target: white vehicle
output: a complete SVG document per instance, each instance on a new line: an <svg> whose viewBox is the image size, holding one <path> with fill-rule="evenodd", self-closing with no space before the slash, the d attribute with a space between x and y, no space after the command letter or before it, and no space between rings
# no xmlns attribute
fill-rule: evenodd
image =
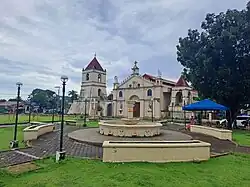
<svg viewBox="0 0 250 187"><path fill-rule="evenodd" d="M240 128L245 127L249 124L250 118L250 116L246 115L241 115L243 116L237 116L236 119L233 124L233 127L239 127Z"/></svg>

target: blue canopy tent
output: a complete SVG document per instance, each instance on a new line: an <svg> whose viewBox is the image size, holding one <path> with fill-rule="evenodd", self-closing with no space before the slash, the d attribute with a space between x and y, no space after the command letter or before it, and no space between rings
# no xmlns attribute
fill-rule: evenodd
<svg viewBox="0 0 250 187"><path fill-rule="evenodd" d="M203 100L198 102L183 106L182 109L185 111L183 112L188 111L225 111L229 110L229 108L225 106L219 104L215 102L208 99ZM184 115L185 117L185 114Z"/></svg>
<svg viewBox="0 0 250 187"><path fill-rule="evenodd" d="M194 103L184 106L182 108L185 112L185 110L188 111L219 111L217 110L224 111L229 110L229 108L225 106L218 104L208 99L207 99Z"/></svg>

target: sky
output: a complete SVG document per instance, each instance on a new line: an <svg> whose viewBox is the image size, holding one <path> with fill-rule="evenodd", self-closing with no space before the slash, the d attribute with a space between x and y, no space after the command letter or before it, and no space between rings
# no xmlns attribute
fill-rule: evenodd
<svg viewBox="0 0 250 187"><path fill-rule="evenodd" d="M207 13L217 13L230 9L242 9L246 7L247 0L1 0L0 11L0 98L13 98L16 94L16 82L22 82L21 94L24 99L34 88L49 89L56 91L55 86L61 85L60 76L66 74L69 78L67 84L66 91L74 89L80 91L82 69L93 59L95 53L100 63L107 72L107 86L108 92L112 89L113 77L118 76L120 82L129 75L134 61L138 61L141 75L145 73L156 75L159 68L163 77L175 81L179 78L182 68L176 59L176 47L179 37L185 37L189 28L198 30Z"/></svg>

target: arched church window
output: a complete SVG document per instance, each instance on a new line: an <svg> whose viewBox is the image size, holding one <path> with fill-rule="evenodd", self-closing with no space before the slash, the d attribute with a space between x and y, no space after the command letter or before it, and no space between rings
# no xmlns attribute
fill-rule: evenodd
<svg viewBox="0 0 250 187"><path fill-rule="evenodd" d="M152 96L152 90L150 89L148 89L147 94L147 96Z"/></svg>
<svg viewBox="0 0 250 187"><path fill-rule="evenodd" d="M98 89L98 96L101 96L101 89Z"/></svg>
<svg viewBox="0 0 250 187"><path fill-rule="evenodd" d="M98 82L101 82L101 74L98 74Z"/></svg>
<svg viewBox="0 0 250 187"><path fill-rule="evenodd" d="M182 106L183 98L182 92L180 90L178 93L177 91L175 104L177 106Z"/></svg>
<svg viewBox="0 0 250 187"><path fill-rule="evenodd" d="M89 73L87 73L86 75L86 79L88 82L89 78Z"/></svg>
<svg viewBox="0 0 250 187"><path fill-rule="evenodd" d="M121 90L119 93L119 97L123 97L123 94Z"/></svg>

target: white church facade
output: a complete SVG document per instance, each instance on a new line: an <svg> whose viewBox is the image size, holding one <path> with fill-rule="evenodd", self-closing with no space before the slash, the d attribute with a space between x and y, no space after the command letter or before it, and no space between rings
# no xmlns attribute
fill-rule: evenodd
<svg viewBox="0 0 250 187"><path fill-rule="evenodd" d="M103 116L114 117L128 117L128 103L134 102L133 113L134 117L145 119L150 118L159 119L172 116L175 118L183 118L182 106L194 102L194 98L197 97L197 92L189 86L182 76L175 82L162 78L159 72L157 77L147 74L141 75L139 71L139 67L137 66L137 62L135 62L130 75L126 79L121 82L118 81L118 77L115 75L112 93L107 98L106 87L106 80L107 72L101 66L96 57L95 56L85 69L82 70L82 81L80 95L79 99L72 104L68 113L71 114L84 114L86 109L86 113L91 117Z"/></svg>
<svg viewBox="0 0 250 187"><path fill-rule="evenodd" d="M115 77L114 82L112 94L112 116L119 117L126 117L128 114L128 109L127 105L128 101L134 102L133 115L135 117L147 119L146 118L162 119L160 118L170 117L172 112L175 118L183 118L182 106L194 102L194 98L197 97L197 92L190 87L187 83L182 76L181 76L177 82L175 82L162 78L160 74L156 77L148 74L140 75L139 71L139 67L137 66L137 62L135 62L130 75L126 79L119 83L118 78L119 77ZM187 116L192 114L187 113Z"/></svg>

